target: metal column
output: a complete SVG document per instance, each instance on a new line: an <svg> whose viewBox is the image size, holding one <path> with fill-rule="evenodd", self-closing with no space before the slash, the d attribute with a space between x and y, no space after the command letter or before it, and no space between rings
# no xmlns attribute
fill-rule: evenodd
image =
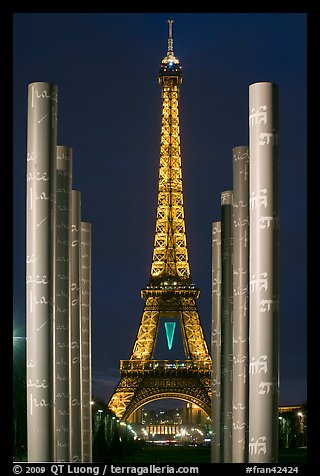
<svg viewBox="0 0 320 476"><path fill-rule="evenodd" d="M81 326L81 291L80 268L80 239L81 217L81 192L72 189L71 221L70 246L71 250L70 275L71 311L70 318L70 376L71 382L70 435L70 460L74 462L82 462L82 423L81 419L82 397L82 393L81 389L82 385Z"/></svg>
<svg viewBox="0 0 320 476"><path fill-rule="evenodd" d="M28 133L27 144L26 251L26 326L27 348L27 420L28 442L28 462L46 462L53 461L53 381L52 377L53 347L52 333L53 329L55 288L55 212L56 166L57 108L57 88L54 84L43 82L35 82L28 85Z"/></svg>
<svg viewBox="0 0 320 476"><path fill-rule="evenodd" d="M232 191L225 191L221 193L221 266L222 270L221 285L221 422L221 434L220 438L222 463L232 463L232 377L233 355L232 311L233 289L232 254Z"/></svg>
<svg viewBox="0 0 320 476"><path fill-rule="evenodd" d="M212 363L213 367L212 374L212 434L211 457L211 462L216 463L221 463L220 446L220 408L221 394L220 390L221 380L221 222L213 222L212 227Z"/></svg>
<svg viewBox="0 0 320 476"><path fill-rule="evenodd" d="M248 290L249 246L249 163L248 146L233 147L233 414L232 437L232 463L243 463L248 461L248 375L249 315Z"/></svg>
<svg viewBox="0 0 320 476"><path fill-rule="evenodd" d="M72 172L72 149L64 146L57 146L57 153L56 199L56 255L55 259L56 263L55 279L56 284L55 293L55 316L54 335L55 357L54 366L55 384L54 397L55 419L55 461L60 462L65 462L70 461L70 404L69 346L70 330L69 326L70 306L69 292L70 236Z"/></svg>
<svg viewBox="0 0 320 476"><path fill-rule="evenodd" d="M82 363L82 408L83 462L92 462L92 449L91 396L91 224L86 222L81 222L81 255L80 259L81 265L81 341Z"/></svg>
<svg viewBox="0 0 320 476"><path fill-rule="evenodd" d="M266 82L250 84L249 91L250 181L250 199L249 204L250 224L250 318L249 335L250 339L249 360L249 403L249 461L256 463L277 463L278 447L278 305L279 300L278 277L278 93L276 84Z"/></svg>

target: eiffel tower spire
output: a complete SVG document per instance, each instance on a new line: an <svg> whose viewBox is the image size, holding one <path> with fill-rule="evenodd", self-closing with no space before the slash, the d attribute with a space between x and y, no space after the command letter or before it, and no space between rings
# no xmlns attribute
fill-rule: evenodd
<svg viewBox="0 0 320 476"><path fill-rule="evenodd" d="M168 36L168 49L167 56L171 55L170 54L174 55L173 50L173 45L172 28L173 20L168 20L168 31L169 29Z"/></svg>

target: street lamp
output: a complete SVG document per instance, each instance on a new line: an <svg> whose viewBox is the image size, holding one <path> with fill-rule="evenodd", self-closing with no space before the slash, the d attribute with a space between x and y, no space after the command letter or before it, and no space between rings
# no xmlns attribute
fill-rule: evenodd
<svg viewBox="0 0 320 476"><path fill-rule="evenodd" d="M296 413L299 418L299 446L303 446L304 444L304 424L303 420L304 414L300 411Z"/></svg>

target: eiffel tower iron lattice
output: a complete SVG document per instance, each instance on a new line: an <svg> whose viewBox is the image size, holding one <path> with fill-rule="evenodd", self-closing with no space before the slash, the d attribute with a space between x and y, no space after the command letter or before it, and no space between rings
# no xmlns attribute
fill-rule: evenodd
<svg viewBox="0 0 320 476"><path fill-rule="evenodd" d="M120 360L121 379L108 404L108 408L123 420L127 420L132 413L143 405L155 400L165 398L176 398L196 404L211 416L211 377L212 363L204 336L196 304L200 291L192 284L188 256L184 215L178 102L180 86L182 82L182 73L179 60L174 55L173 49L172 26L173 21L169 19L168 51L161 63L158 79L162 89L162 122L160 152L160 164L155 237L149 285L141 291L141 297L146 301L130 360ZM154 360L154 354L160 321L162 317L179 319L181 326L185 360Z"/></svg>

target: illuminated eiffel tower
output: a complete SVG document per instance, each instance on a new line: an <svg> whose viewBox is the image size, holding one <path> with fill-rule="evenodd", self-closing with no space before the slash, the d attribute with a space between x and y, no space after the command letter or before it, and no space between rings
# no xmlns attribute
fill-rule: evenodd
<svg viewBox="0 0 320 476"><path fill-rule="evenodd" d="M134 411L152 401L164 398L177 398L197 405L211 416L211 372L212 364L203 332L196 304L200 291L192 284L189 266L184 217L178 100L182 77L180 62L174 55L173 49L172 26L173 21L169 19L168 51L161 63L158 79L162 89L162 121L160 155L160 165L156 225L151 273L149 285L141 291L141 297L146 301L130 360L120 360L121 379L108 404L108 408L123 420L127 420ZM173 318L180 320L185 360L157 360L153 358L161 317L166 319L166 329L169 349L172 343L174 329Z"/></svg>

